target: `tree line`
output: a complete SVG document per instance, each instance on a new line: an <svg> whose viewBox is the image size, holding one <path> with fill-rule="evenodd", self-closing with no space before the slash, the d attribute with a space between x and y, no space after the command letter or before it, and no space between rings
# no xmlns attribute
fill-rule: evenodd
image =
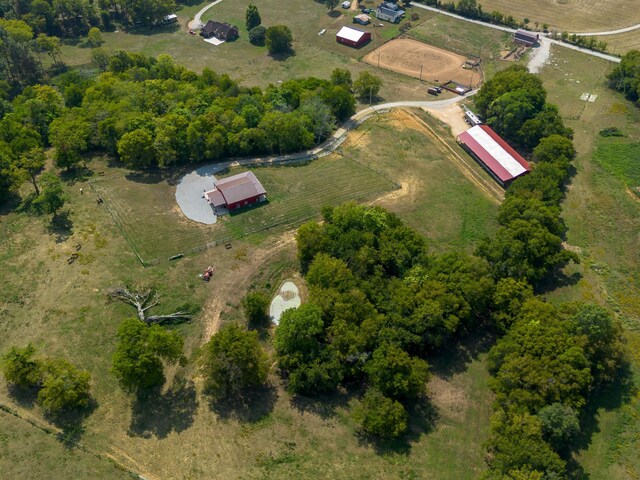
<svg viewBox="0 0 640 480"><path fill-rule="evenodd" d="M494 77L481 88L476 101L479 110L498 131L514 144L532 149L533 171L515 180L507 191L498 215L499 227L494 237L481 242L475 253L488 261L493 277L497 281L493 307L494 326L501 337L489 353L489 368L493 378L490 385L496 396L487 449L489 470L483 477L489 479L518 478L568 478L572 441L576 438L585 408L592 394L615 380L625 360L620 321L604 308L594 305L573 303L554 307L532 293L544 284L551 285L568 261L579 262L578 255L562 247L565 230L561 217L561 204L575 151L571 138L571 130L564 126L556 107L546 104L546 94L539 79L518 66L513 66Z"/></svg>
<svg viewBox="0 0 640 480"><path fill-rule="evenodd" d="M639 105L640 95L640 50L629 50L621 59L621 61L607 76L610 88L615 90L624 94L626 98Z"/></svg>
<svg viewBox="0 0 640 480"><path fill-rule="evenodd" d="M95 2L88 0L18 0L13 2L0 2L0 17L9 20L20 20L29 25L37 35L42 34L66 38L75 38L87 35L92 26L106 30L112 29L114 21L127 25L134 25L151 26L159 24L169 14L174 13L177 6L175 0L156 0L152 2L144 0L100 0Z"/></svg>
<svg viewBox="0 0 640 480"><path fill-rule="evenodd" d="M88 151L105 151L122 160L127 167L139 170L151 167L168 167L192 162L217 161L229 156L281 154L304 150L326 139L339 122L355 113L355 98L351 91L362 92L366 87L375 94L381 85L374 75L361 75L354 83L348 70L335 70L331 80L312 78L288 80L277 86L271 85L265 89L242 87L226 75L220 75L206 68L200 76L174 63L171 57L163 54L156 59L119 51L109 56L105 72L95 76L79 71L66 72L54 78L51 85L38 84L27 87L10 101L10 86L0 83L0 185L5 196L29 179L38 194L37 176L44 165L43 150L53 146L54 164L61 169L72 169L81 165Z"/></svg>

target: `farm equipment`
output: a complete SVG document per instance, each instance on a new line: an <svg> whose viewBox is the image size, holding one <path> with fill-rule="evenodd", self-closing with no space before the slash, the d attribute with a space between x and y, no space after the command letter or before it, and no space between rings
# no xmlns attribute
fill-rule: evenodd
<svg viewBox="0 0 640 480"><path fill-rule="evenodd" d="M210 266L205 269L205 270L202 277L205 282L209 282L213 274L213 268L214 267Z"/></svg>

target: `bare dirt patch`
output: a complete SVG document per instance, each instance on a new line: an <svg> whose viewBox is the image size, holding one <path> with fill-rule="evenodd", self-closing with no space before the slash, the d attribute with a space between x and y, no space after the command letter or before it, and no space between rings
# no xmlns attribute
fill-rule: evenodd
<svg viewBox="0 0 640 480"><path fill-rule="evenodd" d="M428 391L434 404L442 414L450 418L460 420L464 420L467 411L469 407L469 398L465 388L457 384L453 381L448 381L434 375L428 383Z"/></svg>
<svg viewBox="0 0 640 480"><path fill-rule="evenodd" d="M460 134L468 129L469 125L463 120L464 113L459 104L453 104L443 108L424 108L429 114L446 124L450 127L452 135L455 139Z"/></svg>
<svg viewBox="0 0 640 480"><path fill-rule="evenodd" d="M451 80L467 85L472 83L472 75L478 80L478 73L461 67L467 59L466 57L426 44L411 39L401 38L386 43L363 58L365 62L406 75L424 80L435 82L444 82Z"/></svg>

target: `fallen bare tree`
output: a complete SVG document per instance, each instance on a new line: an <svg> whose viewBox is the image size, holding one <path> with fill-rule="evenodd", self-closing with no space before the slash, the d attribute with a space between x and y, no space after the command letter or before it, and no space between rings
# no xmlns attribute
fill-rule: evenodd
<svg viewBox="0 0 640 480"><path fill-rule="evenodd" d="M147 324L173 323L180 320L188 320L192 317L191 313L184 311L180 311L165 315L147 315L148 310L159 304L159 295L155 290L150 289L139 292L135 291L130 291L128 287L118 287L107 293L111 299L118 300L131 305L137 309L137 314L139 319Z"/></svg>

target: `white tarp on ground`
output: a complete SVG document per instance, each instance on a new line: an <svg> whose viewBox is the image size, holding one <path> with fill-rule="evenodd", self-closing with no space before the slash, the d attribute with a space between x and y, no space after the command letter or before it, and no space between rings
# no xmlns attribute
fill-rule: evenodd
<svg viewBox="0 0 640 480"><path fill-rule="evenodd" d="M220 168L216 165L209 165L197 169L185 175L176 188L176 200L181 210L186 217L195 221L206 224L216 224L217 218L212 207L203 197L204 191L213 190L215 178L212 173Z"/></svg>
<svg viewBox="0 0 640 480"><path fill-rule="evenodd" d="M215 46L218 46L226 42L223 40L221 40L215 37L212 37L208 39L204 39L204 41L211 44Z"/></svg>
<svg viewBox="0 0 640 480"><path fill-rule="evenodd" d="M273 322L277 325L283 312L289 309L297 308L301 305L301 301L298 288L293 282L287 280L281 287L279 292L272 301L270 307L270 316Z"/></svg>

